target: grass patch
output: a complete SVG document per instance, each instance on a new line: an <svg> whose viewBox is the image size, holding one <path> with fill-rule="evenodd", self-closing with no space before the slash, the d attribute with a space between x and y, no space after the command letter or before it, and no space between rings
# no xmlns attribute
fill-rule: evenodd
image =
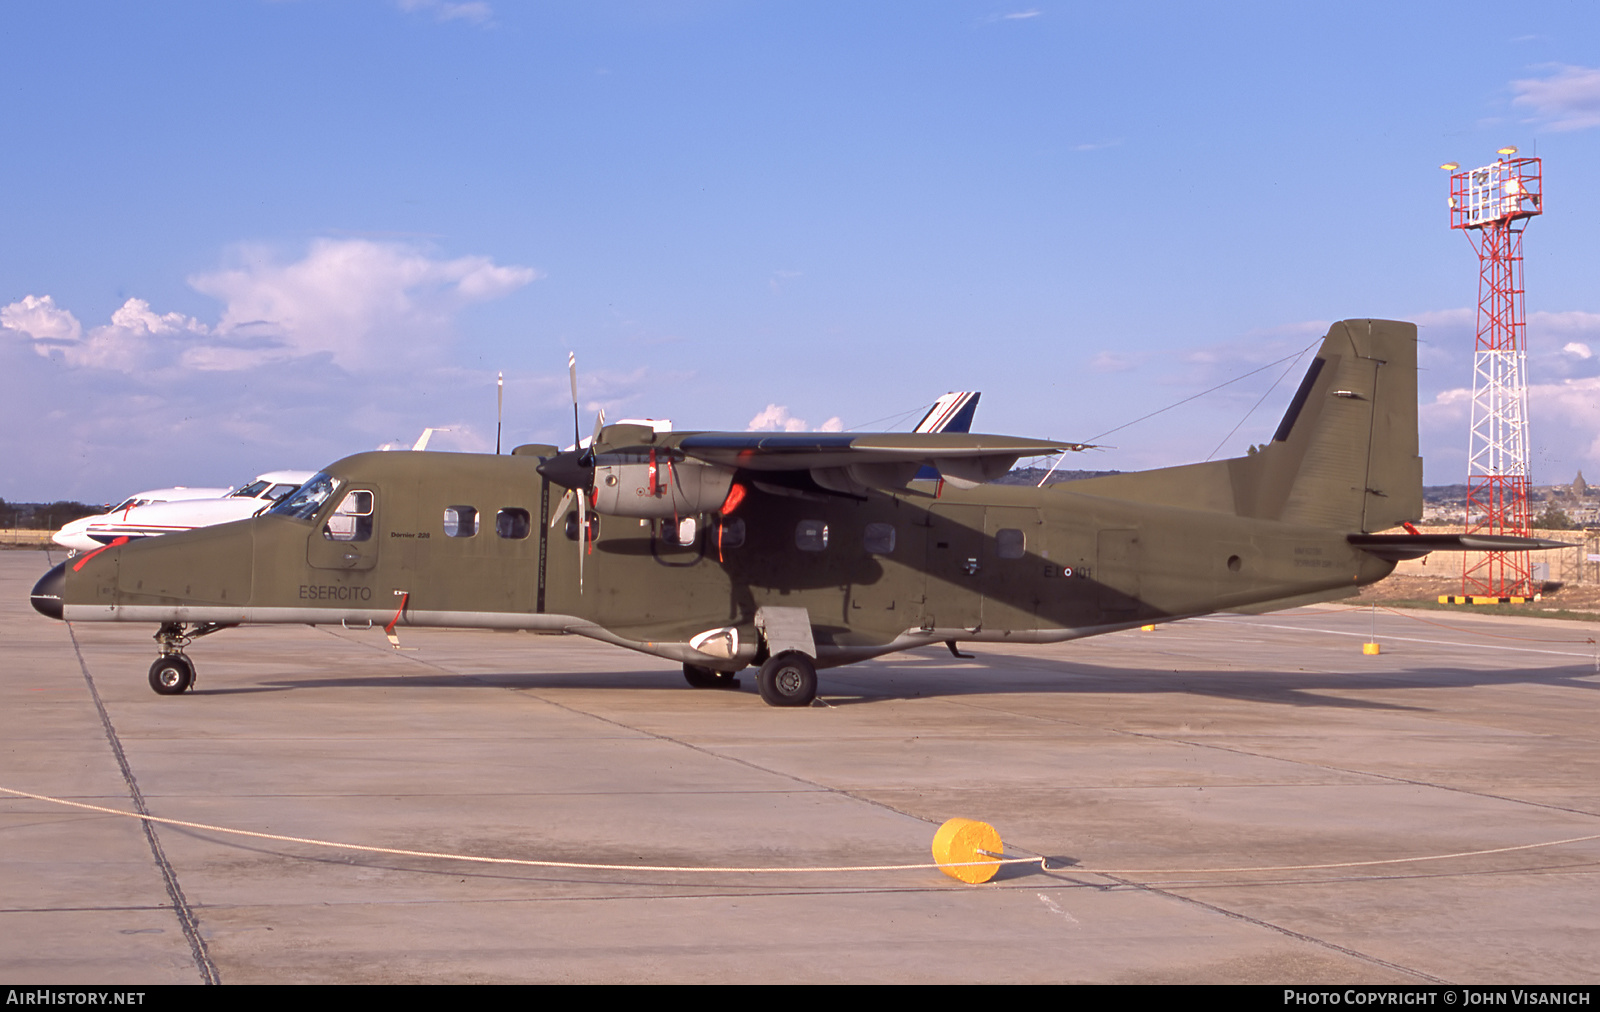
<svg viewBox="0 0 1600 1012"><path fill-rule="evenodd" d="M1353 602L1363 606L1376 605L1386 607L1448 612L1465 615L1497 615L1513 617L1539 617L1591 623L1600 622L1600 614L1586 611L1575 611L1551 606L1545 602L1531 602L1524 604L1500 604L1488 605L1442 604L1435 599L1359 600Z"/></svg>

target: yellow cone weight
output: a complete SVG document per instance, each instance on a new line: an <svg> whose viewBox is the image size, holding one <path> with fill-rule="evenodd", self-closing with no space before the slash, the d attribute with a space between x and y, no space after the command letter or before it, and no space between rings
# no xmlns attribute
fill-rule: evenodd
<svg viewBox="0 0 1600 1012"><path fill-rule="evenodd" d="M933 857L944 873L958 880L971 884L979 884L989 881L1001 867L998 863L970 864L966 862L983 861L988 855L979 852L984 851L997 855L1003 851L1001 838L995 829L987 823L961 818L952 818L943 824L936 833L932 845Z"/></svg>

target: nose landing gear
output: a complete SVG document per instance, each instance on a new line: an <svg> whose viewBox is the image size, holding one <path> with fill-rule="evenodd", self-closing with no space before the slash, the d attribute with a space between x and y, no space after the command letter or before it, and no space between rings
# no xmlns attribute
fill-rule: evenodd
<svg viewBox="0 0 1600 1012"><path fill-rule="evenodd" d="M176 695L185 692L193 685L195 673L193 663L185 654L177 653L158 658L152 665L149 671L149 684L156 693L163 695Z"/></svg>
<svg viewBox="0 0 1600 1012"><path fill-rule="evenodd" d="M183 652L183 648L196 639L225 628L231 628L233 624L215 623L202 623L186 627L181 623L162 623L154 636L159 648L160 655L149 670L149 684L156 693L163 695L178 695L192 689L196 675L194 662Z"/></svg>

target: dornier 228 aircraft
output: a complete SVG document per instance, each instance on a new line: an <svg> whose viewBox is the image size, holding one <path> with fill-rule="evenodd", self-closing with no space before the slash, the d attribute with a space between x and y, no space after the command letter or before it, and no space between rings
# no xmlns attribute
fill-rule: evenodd
<svg viewBox="0 0 1600 1012"><path fill-rule="evenodd" d="M1430 550L1549 547L1536 539L1378 533L1420 517L1415 326L1376 319L1333 324L1269 445L1253 456L1034 487L987 485L1021 458L1074 447L1053 441L958 433L895 434L666 432L627 423L600 428L588 447L521 446L510 455L363 453L337 461L267 513L249 520L104 548L55 567L33 588L34 607L57 620L156 623L159 654L149 673L155 692L177 695L193 684L194 666L183 650L195 638L244 623L377 624L393 636L405 626L504 628L578 634L680 662L694 687L729 686L740 669L757 664L760 695L775 706L809 705L817 691L816 670L911 648L979 642L1049 643L1223 610L1264 611L1344 596ZM924 465L938 469L937 484L914 478Z"/></svg>

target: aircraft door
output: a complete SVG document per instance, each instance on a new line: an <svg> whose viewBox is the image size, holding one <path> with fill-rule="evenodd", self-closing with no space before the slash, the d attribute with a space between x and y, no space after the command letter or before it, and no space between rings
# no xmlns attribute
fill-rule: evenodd
<svg viewBox="0 0 1600 1012"><path fill-rule="evenodd" d="M989 507L985 511L984 542L979 583L983 596L982 618L986 631L1039 629L1046 567L1056 565L1050 562L1042 510L1032 507Z"/></svg>
<svg viewBox="0 0 1600 1012"><path fill-rule="evenodd" d="M984 506L934 503L927 512L926 583L923 610L923 627L928 628L978 630L982 625L981 575L984 565Z"/></svg>
<svg viewBox="0 0 1600 1012"><path fill-rule="evenodd" d="M341 497L334 509L324 515L308 539L307 558L309 565L316 568L349 571L367 571L376 567L379 539L376 532L378 491L371 488L347 488L341 492Z"/></svg>

